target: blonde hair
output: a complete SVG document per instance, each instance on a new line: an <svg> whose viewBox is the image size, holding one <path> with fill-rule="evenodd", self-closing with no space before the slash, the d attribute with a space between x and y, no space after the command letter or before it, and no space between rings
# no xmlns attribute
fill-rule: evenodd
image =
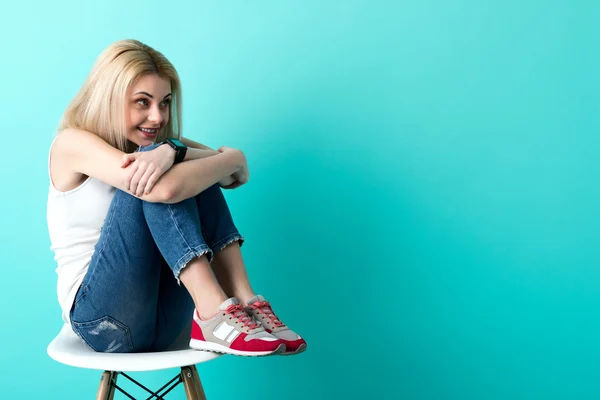
<svg viewBox="0 0 600 400"><path fill-rule="evenodd" d="M176 69L163 54L136 40L122 40L113 43L100 54L86 80L65 111L58 128L58 133L67 128L74 128L88 131L96 134L114 147L126 152L127 150L125 105L127 89L141 77L148 74L157 74L166 79L170 80L172 97L169 112L169 121L158 134L155 141L159 142L164 140L168 137L180 138L182 129L181 118L182 100L180 79Z"/></svg>

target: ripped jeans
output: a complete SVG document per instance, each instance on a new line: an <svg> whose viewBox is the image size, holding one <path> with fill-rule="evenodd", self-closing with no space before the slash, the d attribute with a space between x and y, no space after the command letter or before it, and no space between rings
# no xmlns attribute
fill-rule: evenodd
<svg viewBox="0 0 600 400"><path fill-rule="evenodd" d="M234 225L229 209L219 186L215 184L196 196L174 204L152 203L144 201L120 190L115 192L86 275L78 291L70 313L71 325L75 333L80 337L95 351L124 353L165 350L189 325L195 304L178 277L181 270L190 260L204 254L211 262L215 254L233 241L238 241L241 247L244 240ZM155 144L137 149L141 151L153 150L159 144Z"/></svg>

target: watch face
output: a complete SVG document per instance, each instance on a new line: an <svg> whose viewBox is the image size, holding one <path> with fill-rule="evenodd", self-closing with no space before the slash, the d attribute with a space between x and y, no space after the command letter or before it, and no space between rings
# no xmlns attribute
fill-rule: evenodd
<svg viewBox="0 0 600 400"><path fill-rule="evenodd" d="M173 138L170 138L170 139L176 146L181 147L185 147L185 146L182 142L177 139Z"/></svg>

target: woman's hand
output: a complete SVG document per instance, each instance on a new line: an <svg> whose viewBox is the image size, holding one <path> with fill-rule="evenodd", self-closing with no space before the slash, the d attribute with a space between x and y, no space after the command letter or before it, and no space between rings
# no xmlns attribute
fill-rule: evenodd
<svg viewBox="0 0 600 400"><path fill-rule="evenodd" d="M234 189L239 187L248 182L249 178L249 172L247 164L246 158L242 151L238 149L234 149L226 146L222 146L218 149L219 153L223 153L231 151L236 151L240 153L243 159L242 167L232 175L226 178L219 182L220 186L225 189Z"/></svg>
<svg viewBox="0 0 600 400"><path fill-rule="evenodd" d="M227 178L226 177L226 181L223 181L223 180L219 182L220 187L224 189L234 189L243 185L243 183L241 183L233 178L233 175Z"/></svg>
<svg viewBox="0 0 600 400"><path fill-rule="evenodd" d="M129 170L125 179L125 187L133 194L139 197L145 194L149 194L155 184L162 175L173 165L176 153L169 145L161 145L154 149L149 151L130 153L123 156L121 167Z"/></svg>
<svg viewBox="0 0 600 400"><path fill-rule="evenodd" d="M221 188L225 188L231 185L237 181L233 178L233 175L231 175L220 180L218 183Z"/></svg>

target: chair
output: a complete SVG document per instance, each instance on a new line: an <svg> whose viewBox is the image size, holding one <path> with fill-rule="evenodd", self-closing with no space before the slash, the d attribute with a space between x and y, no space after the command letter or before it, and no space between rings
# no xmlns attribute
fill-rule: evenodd
<svg viewBox="0 0 600 400"><path fill-rule="evenodd" d="M205 400L206 398L196 369L195 364L212 360L222 355L220 354L189 349L189 331L184 331L174 344L165 351L161 352L135 353L102 353L93 351L75 334L69 325L65 324L57 336L48 346L47 353L53 359L61 363L80 368L95 369L103 371L96 399L101 400L113 400L115 389L119 390L129 398L134 399L131 395L117 385L117 378L120 374L151 394L148 399L164 399L164 396L182 382L188 400ZM129 376L124 372L136 372L167 369L181 367L181 372L156 392L150 390Z"/></svg>

